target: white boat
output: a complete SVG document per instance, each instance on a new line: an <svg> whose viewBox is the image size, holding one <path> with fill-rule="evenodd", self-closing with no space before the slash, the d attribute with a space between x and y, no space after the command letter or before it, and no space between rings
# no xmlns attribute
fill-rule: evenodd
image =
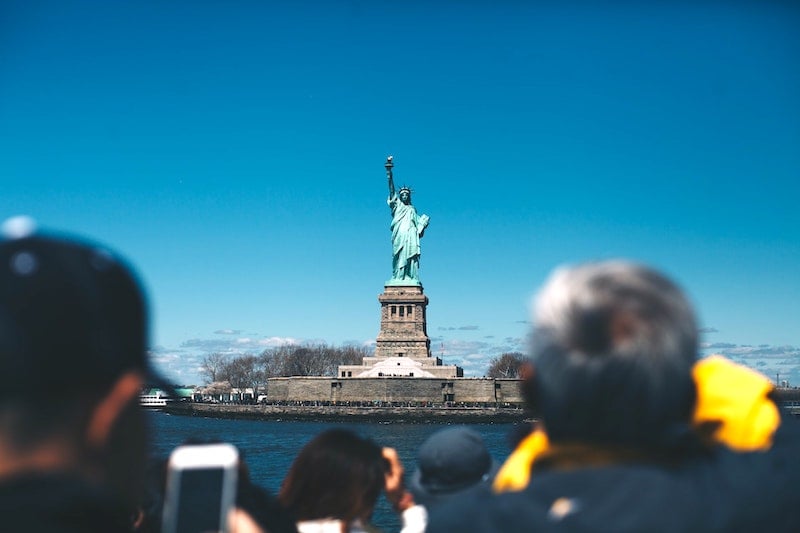
<svg viewBox="0 0 800 533"><path fill-rule="evenodd" d="M140 406L147 409L159 409L167 406L167 405L174 400L165 393L157 389L144 390L140 395Z"/></svg>

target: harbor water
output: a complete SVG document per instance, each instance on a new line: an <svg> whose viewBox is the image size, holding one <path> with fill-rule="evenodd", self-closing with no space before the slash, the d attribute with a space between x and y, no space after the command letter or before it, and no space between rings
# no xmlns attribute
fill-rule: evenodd
<svg viewBox="0 0 800 533"><path fill-rule="evenodd" d="M346 427L372 439L380 445L395 448L404 464L407 477L414 470L417 448L428 436L446 425L439 423L394 423L377 420L372 423L270 421L238 420L169 415L159 411L148 412L153 440L153 454L155 458L166 458L174 447L190 439L208 440L230 442L239 449L248 467L253 482L276 494L283 478L299 450L318 433L330 427ZM521 425L504 423L500 424L470 424L472 428L482 435L492 456L500 462L509 455L513 438L524 430ZM395 532L400 530L399 520L382 496L373 515L373 523L385 533Z"/></svg>

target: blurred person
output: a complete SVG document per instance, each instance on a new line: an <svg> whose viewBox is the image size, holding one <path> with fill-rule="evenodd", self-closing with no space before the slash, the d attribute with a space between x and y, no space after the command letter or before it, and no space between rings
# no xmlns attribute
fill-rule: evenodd
<svg viewBox="0 0 800 533"><path fill-rule="evenodd" d="M139 396L144 383L156 383L168 390L168 386L150 371L147 359L148 323L146 304L138 279L123 260L103 246L64 237L35 235L31 224L23 224L19 219L6 222L0 246L0 375L4 377L0 390L0 512L3 531L129 531L131 514L141 496L146 466L147 437L145 418L139 407Z"/></svg>
<svg viewBox="0 0 800 533"><path fill-rule="evenodd" d="M448 499L454 495L481 485L490 485L500 465L490 454L481 435L469 427L461 425L438 430L428 437L418 448L416 468L411 477L408 486L416 503L422 505L428 509Z"/></svg>
<svg viewBox="0 0 800 533"><path fill-rule="evenodd" d="M164 491L166 483L167 460L162 458L153 458L148 461L145 473L145 484L131 518L131 530L140 533L158 533L161 529L162 516L164 500Z"/></svg>
<svg viewBox="0 0 800 533"><path fill-rule="evenodd" d="M252 481L244 455L240 453L240 465L237 485L236 508L235 512L231 519L231 533L298 533L293 519L287 509L282 506L275 495Z"/></svg>
<svg viewBox="0 0 800 533"><path fill-rule="evenodd" d="M233 533L297 533L294 522L287 511L280 504L272 493L252 481L243 452L239 449L239 456L235 508L229 519L229 530ZM138 533L158 533L161 529L169 460L164 457L150 460L147 473L147 486L134 517L132 530ZM208 444L222 442L218 440L193 439L186 439L182 444Z"/></svg>
<svg viewBox="0 0 800 533"><path fill-rule="evenodd" d="M427 524L427 509L437 505L455 495L482 485L490 484L499 467L498 463L491 457L480 434L465 426L456 426L436 431L421 444L417 456L417 464L407 488L404 482L404 469L395 451L391 449L384 449L384 456L390 464L390 472L387 476L386 495L395 510L403 516L403 533L424 531Z"/></svg>
<svg viewBox="0 0 800 533"><path fill-rule="evenodd" d="M19 217L3 223L0 244L0 374L5 378L0 391L0 531L96 532L157 531L163 494L164 464L147 465L149 437L144 413L138 403L144 383L174 394L174 389L151 369L147 357L149 321L144 291L131 266L105 246L69 236L37 234L31 220ZM274 526L274 532L293 531L291 522L281 521L276 503L244 477L233 520L239 533L270 531L264 525Z"/></svg>
<svg viewBox="0 0 800 533"><path fill-rule="evenodd" d="M491 489L459 495L430 510L429 531L756 531L800 531L800 499L796 490L800 479L800 424L778 408L771 395L772 385L764 376L717 356L698 360L698 330L692 307L680 289L662 274L644 266L621 261L609 261L556 270L539 294L535 304L532 358L525 372L522 389L530 408L541 418L531 433L522 440L499 471Z"/></svg>
<svg viewBox="0 0 800 533"><path fill-rule="evenodd" d="M414 504L402 481L403 469L394 449L382 448L371 440L345 429L331 429L322 432L303 447L293 462L281 487L278 497L279 501L297 520L297 529L302 533L359 533L377 530L369 523L378 498L385 489L387 497L402 517L404 532L415 532L424 530L424 509Z"/></svg>

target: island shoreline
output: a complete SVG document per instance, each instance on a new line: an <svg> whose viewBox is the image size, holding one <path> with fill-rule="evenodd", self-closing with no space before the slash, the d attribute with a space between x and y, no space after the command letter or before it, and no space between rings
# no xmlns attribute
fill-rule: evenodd
<svg viewBox="0 0 800 533"><path fill-rule="evenodd" d="M502 407L372 407L285 405L252 405L210 404L190 402L177 402L164 407L159 410L172 415L230 419L278 421L336 422L393 423L458 423L462 424L475 423L496 423L500 424L533 422L533 418L526 409Z"/></svg>

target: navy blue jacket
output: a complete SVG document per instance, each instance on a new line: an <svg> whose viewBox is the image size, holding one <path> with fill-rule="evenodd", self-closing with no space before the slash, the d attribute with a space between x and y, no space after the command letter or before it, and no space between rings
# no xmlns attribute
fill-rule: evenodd
<svg viewBox="0 0 800 533"><path fill-rule="evenodd" d="M0 480L0 532L51 533L77 533L98 532L109 533L122 532L129 533L131 529L133 511L110 497L107 492L72 475L58 474L33 473L22 476Z"/></svg>
<svg viewBox="0 0 800 533"><path fill-rule="evenodd" d="M524 491L492 494L489 489L470 492L429 510L428 532L501 532L577 531L643 532L800 532L800 421L783 415L783 421L775 434L773 446L766 452L735 453L723 447L712 452L688 457L671 466L643 462L564 470L535 470L527 487Z"/></svg>

